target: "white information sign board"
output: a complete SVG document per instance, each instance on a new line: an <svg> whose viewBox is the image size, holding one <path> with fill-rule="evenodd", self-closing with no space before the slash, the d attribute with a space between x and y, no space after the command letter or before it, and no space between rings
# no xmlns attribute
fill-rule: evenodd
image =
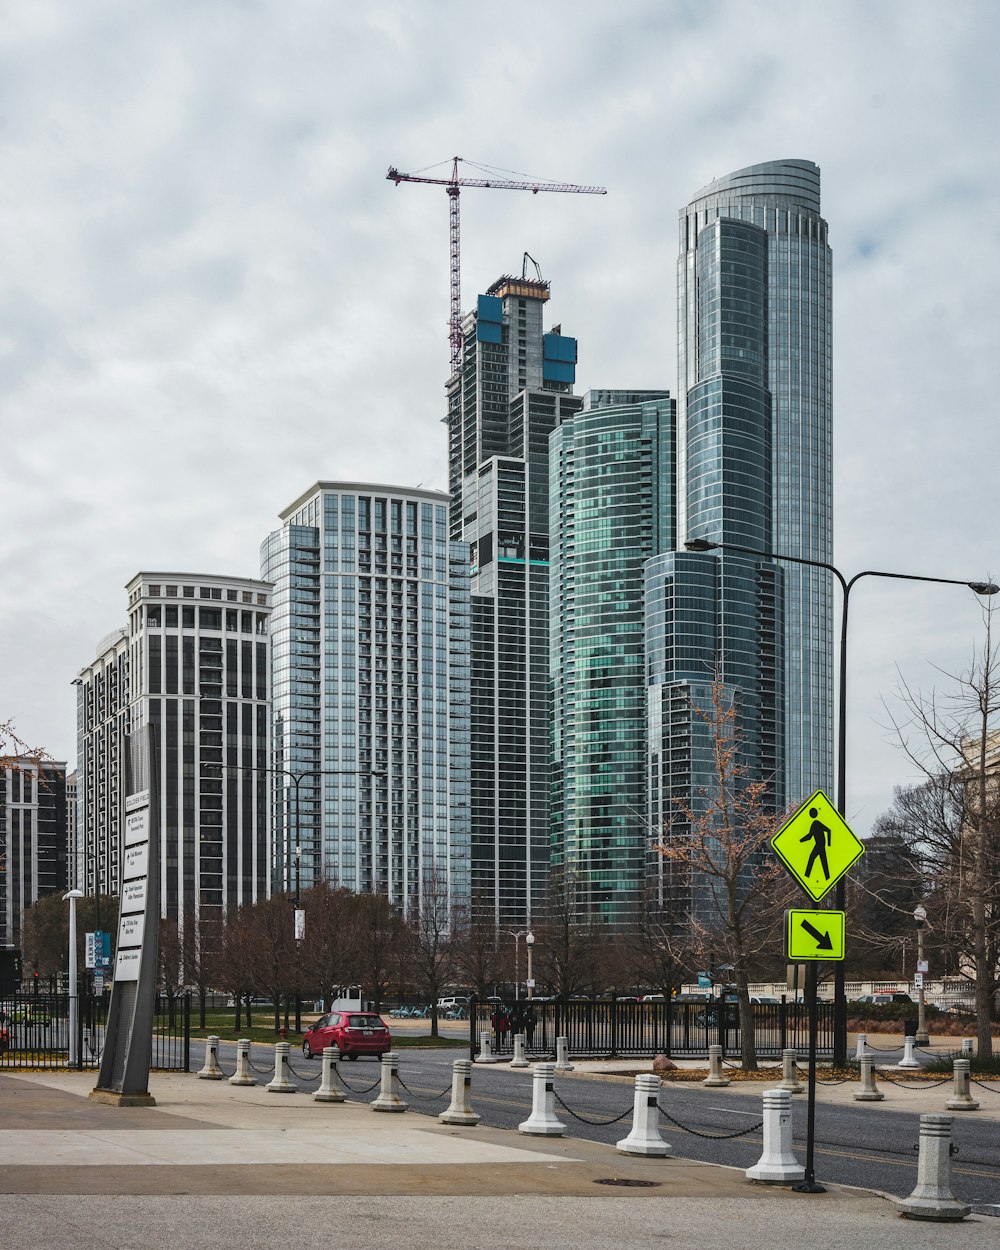
<svg viewBox="0 0 1000 1250"><path fill-rule="evenodd" d="M145 919L144 913L122 915L120 922L118 945L119 949L131 947L140 947L142 943Z"/></svg>
<svg viewBox="0 0 1000 1250"><path fill-rule="evenodd" d="M121 912L143 912L146 906L147 884L146 878L142 877L134 880L126 881L123 886L121 901Z"/></svg>
<svg viewBox="0 0 1000 1250"><path fill-rule="evenodd" d="M139 811L127 814L125 821L125 845L129 846L148 841L149 813L148 808Z"/></svg>
<svg viewBox="0 0 1000 1250"><path fill-rule="evenodd" d="M138 877L145 878L148 871L148 842L138 846L126 848L124 857L123 870L123 881Z"/></svg>
<svg viewBox="0 0 1000 1250"><path fill-rule="evenodd" d="M116 958L115 972L114 976L116 981L138 981L141 959L141 949L118 950Z"/></svg>

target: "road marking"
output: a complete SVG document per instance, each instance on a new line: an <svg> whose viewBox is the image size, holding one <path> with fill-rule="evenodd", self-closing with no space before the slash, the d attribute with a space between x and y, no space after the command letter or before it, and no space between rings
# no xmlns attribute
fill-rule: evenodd
<svg viewBox="0 0 1000 1250"><path fill-rule="evenodd" d="M728 1114L748 1116L758 1119L760 1118L760 1113L755 1111L753 1112L737 1110L715 1106L710 1106L706 1109L714 1110Z"/></svg>

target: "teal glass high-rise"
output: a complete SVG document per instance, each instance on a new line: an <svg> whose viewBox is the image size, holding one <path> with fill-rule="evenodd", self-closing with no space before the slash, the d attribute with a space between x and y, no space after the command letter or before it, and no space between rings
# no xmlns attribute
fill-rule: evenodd
<svg viewBox="0 0 1000 1250"><path fill-rule="evenodd" d="M647 559L674 546L674 462L675 404L666 391L590 391L583 410L563 422L550 436L550 668L553 696L552 805L552 863L563 872L578 914L612 923L627 921L634 913L646 874L649 834L644 818L646 779L646 697L643 622L643 566Z"/></svg>

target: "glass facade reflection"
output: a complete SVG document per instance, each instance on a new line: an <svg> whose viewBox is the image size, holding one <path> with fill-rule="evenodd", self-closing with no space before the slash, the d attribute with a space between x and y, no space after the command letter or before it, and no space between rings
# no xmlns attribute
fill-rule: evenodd
<svg viewBox="0 0 1000 1250"><path fill-rule="evenodd" d="M644 883L649 837L644 817L646 774L646 700L643 625L643 565L648 558L674 545L674 454L675 404L666 391L592 391L586 395L584 409L555 429L550 440L550 670L553 696L552 751L552 863L565 868L575 884L574 896L583 911L613 923L629 919Z"/></svg>
<svg viewBox="0 0 1000 1250"><path fill-rule="evenodd" d="M649 820L652 829L684 832L676 804L679 799L697 812L718 791L711 732L712 686L717 675L736 708L741 763L748 778L768 782L776 810L784 802L784 600L782 571L773 563L734 551L703 554L675 551L654 557L646 565L645 631L649 706ZM752 548L768 548L772 522L772 407L768 381L768 242L765 230L744 221L720 218L702 225L693 258L696 292L683 455L684 507L689 533ZM684 877L675 889L668 863L653 857L663 901L698 907L699 883Z"/></svg>
<svg viewBox="0 0 1000 1250"><path fill-rule="evenodd" d="M580 409L583 399L573 396L577 341L558 330L543 331L543 311L549 296L548 282L505 276L494 283L464 320L461 366L448 383L449 480L451 492L451 538L467 543L471 588L471 837L473 905L509 926L529 922L548 885L550 848L549 803L550 767L549 626L549 434Z"/></svg>
<svg viewBox="0 0 1000 1250"><path fill-rule="evenodd" d="M809 161L785 160L756 165L736 171L702 189L680 213L678 281L678 354L681 539L697 536L726 540L711 514L691 510L691 495L683 476L695 459L686 450L693 426L688 406L699 397L698 384L705 371L701 344L703 258L699 244L703 233L721 219L755 225L766 238L768 362L766 380L771 406L772 514L768 533L749 532L744 544L828 563L832 561L832 419L831 384L832 263L827 224L820 214L820 170ZM833 771L832 578L826 571L785 563L785 789L790 802L831 784Z"/></svg>
<svg viewBox="0 0 1000 1250"><path fill-rule="evenodd" d="M469 610L467 549L448 538L448 497L440 492L353 483L319 482L281 514L283 525L261 545L261 566L274 586L273 649L275 887L295 891L321 879L353 890L380 892L407 917L422 905L464 907L469 895Z"/></svg>

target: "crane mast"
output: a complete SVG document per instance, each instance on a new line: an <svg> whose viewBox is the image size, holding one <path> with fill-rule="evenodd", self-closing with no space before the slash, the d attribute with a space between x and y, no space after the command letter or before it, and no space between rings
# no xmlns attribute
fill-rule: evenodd
<svg viewBox="0 0 1000 1250"><path fill-rule="evenodd" d="M418 183L445 187L449 200L450 248L450 303L449 334L451 369L453 374L460 370L462 345L461 322L460 205L461 187L519 191L606 195L606 188L565 183L542 179L513 179L495 176L492 171L456 156L452 162L451 177L427 176L423 171L404 173L393 167L389 168L386 178L398 186L402 183ZM491 176L475 178L459 176L460 162L474 167Z"/></svg>

